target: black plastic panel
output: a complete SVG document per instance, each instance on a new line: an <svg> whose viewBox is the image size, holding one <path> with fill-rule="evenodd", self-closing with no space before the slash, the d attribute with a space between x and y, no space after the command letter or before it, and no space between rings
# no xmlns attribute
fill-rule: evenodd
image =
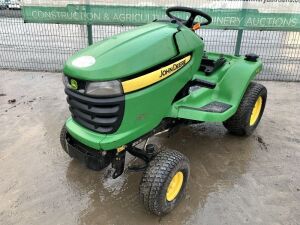
<svg viewBox="0 0 300 225"><path fill-rule="evenodd" d="M72 114L73 119L78 123L88 129L101 133L112 133L116 131L119 127L123 118L125 101L125 97L124 95L116 97L108 97L104 98L98 97L89 97L66 88L65 92L67 95L67 101L70 105L69 109Z"/></svg>

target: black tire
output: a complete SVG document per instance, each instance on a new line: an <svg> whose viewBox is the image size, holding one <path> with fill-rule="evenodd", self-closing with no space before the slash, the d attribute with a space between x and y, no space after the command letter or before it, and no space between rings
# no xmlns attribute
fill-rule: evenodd
<svg viewBox="0 0 300 225"><path fill-rule="evenodd" d="M251 135L258 125L260 121L263 114L266 103L267 97L267 89L263 85L253 82L251 82L248 87L235 114L230 118L223 123L226 129L231 133L240 136L247 136ZM262 103L260 111L258 116L254 124L250 125L250 120L252 113L254 107L259 97L263 98L262 99Z"/></svg>
<svg viewBox="0 0 300 225"><path fill-rule="evenodd" d="M160 151L150 163L143 175L141 181L139 190L142 201L147 210L156 215L160 216L164 215L168 213L177 206L184 196L186 191L186 187L190 172L189 163L188 159L184 155L179 152L175 151ZM172 179L179 171L183 174L183 179L182 184L178 193L173 200L169 201L167 199L167 193L169 185Z"/></svg>
<svg viewBox="0 0 300 225"><path fill-rule="evenodd" d="M65 152L69 155L68 150L67 152L66 140L66 136L67 132L66 127L64 124L63 126L60 133L60 142L62 147Z"/></svg>

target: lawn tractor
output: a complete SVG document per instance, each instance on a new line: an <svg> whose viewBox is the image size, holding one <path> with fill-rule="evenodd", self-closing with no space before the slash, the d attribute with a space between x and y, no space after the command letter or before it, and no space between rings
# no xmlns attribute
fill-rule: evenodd
<svg viewBox="0 0 300 225"><path fill-rule="evenodd" d="M62 147L69 156L81 160L89 169L100 170L111 165L114 179L120 176L124 170L126 152L142 160L140 164L127 166L129 171L143 171L139 189L141 199L148 211L160 216L168 213L177 206L184 196L190 172L189 162L186 156L175 150L159 150L157 146L148 143L149 137L166 132L174 133L179 126L205 122L222 122L230 133L241 136L248 136L254 131L261 119L267 99L267 91L264 86L252 81L262 69L262 63L257 55L236 56L204 51L204 43L202 38L196 34L196 30L211 23L212 18L202 11L185 7L171 7L166 10L167 19L156 20L151 23L111 37L94 44L74 54L65 62L63 79L71 116L62 128L60 138Z"/></svg>

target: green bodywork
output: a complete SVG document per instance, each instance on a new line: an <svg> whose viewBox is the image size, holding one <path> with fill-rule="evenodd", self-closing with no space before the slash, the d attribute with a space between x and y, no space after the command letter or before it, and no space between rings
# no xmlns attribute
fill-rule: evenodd
<svg viewBox="0 0 300 225"><path fill-rule="evenodd" d="M199 121L216 122L225 121L235 113L249 83L262 69L262 61L252 62L247 61L242 57L237 57L229 55L223 55L227 60L226 64L209 76L198 70L204 53L204 45L202 39L188 28L167 22L154 22L99 42L73 55L65 64L64 73L68 76L79 79L92 81L119 80L137 74L173 58L191 54L191 60L181 69L166 79L143 89L130 93L125 94L125 109L123 119L119 128L114 134L101 134L82 127L71 118L67 119L66 126L71 136L80 142L92 148L99 150L112 150L135 140L154 129L165 117L180 118ZM187 96L174 102L174 98L187 82L194 79L200 79L216 84L215 89L201 88L192 92ZM233 106L223 113L217 113L201 111L197 109L215 100ZM97 61L93 66L83 69L78 69L72 65L72 60L85 55L93 56ZM221 54L215 53L206 53L208 58L215 59L219 58ZM178 45L179 55L174 42L174 36Z"/></svg>

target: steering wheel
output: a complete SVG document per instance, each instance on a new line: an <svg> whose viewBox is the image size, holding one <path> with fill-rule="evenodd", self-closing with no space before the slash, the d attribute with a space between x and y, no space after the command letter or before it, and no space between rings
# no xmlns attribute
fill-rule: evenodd
<svg viewBox="0 0 300 225"><path fill-rule="evenodd" d="M191 8L178 6L175 7L171 7L166 10L166 12L167 16L178 21L182 23L186 26L190 28L192 28L194 24L194 21L197 16L200 16L206 19L206 21L199 24L202 26L210 24L212 22L212 18L207 14L199 10ZM171 12L186 12L190 13L190 17L186 20L179 18L171 14Z"/></svg>

